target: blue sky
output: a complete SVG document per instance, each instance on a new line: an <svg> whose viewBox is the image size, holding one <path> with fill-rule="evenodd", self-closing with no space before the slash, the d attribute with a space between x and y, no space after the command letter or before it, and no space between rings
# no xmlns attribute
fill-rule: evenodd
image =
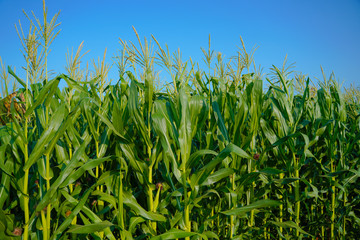
<svg viewBox="0 0 360 240"><path fill-rule="evenodd" d="M212 49L223 53L227 57L233 56L241 45L240 38L241 35L249 51L254 46L258 47L254 57L257 65L261 64L266 74L273 63L280 68L287 53L289 63L295 62L296 70L309 75L312 79L321 78L320 64L328 75L333 71L340 82L344 81L345 88L351 85L360 86L360 0L354 0L322 0L282 1L278 0L230 1L134 1L96 0L46 0L50 17L61 9L59 19L61 32L51 47L52 51L49 57L49 67L56 73L64 72L66 62L65 53L72 48L76 49L80 43L84 40L84 51L91 50L82 61L84 62L101 57L107 47L107 62L112 63L111 59L120 47L119 39L136 42L136 38L131 26L134 26L142 37L150 37L152 33L162 45L167 44L173 52L180 47L184 61L191 56L194 61L202 62L202 54L201 47L207 48L209 34L211 34ZM28 14L33 10L37 17L41 17L42 0L0 0L0 56L6 63L19 69L25 62L20 51L21 45L16 33L14 26L20 20L25 27L27 22L22 12L23 8ZM110 78L116 79L117 71L115 65L110 72Z"/></svg>

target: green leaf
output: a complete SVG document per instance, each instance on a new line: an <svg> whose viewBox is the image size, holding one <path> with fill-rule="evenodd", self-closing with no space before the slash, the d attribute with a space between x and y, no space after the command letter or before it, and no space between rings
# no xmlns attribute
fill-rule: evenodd
<svg viewBox="0 0 360 240"><path fill-rule="evenodd" d="M17 114L14 106L14 102L11 102L11 116L13 123L14 124L16 129L16 133L20 138L22 142L22 145L25 145L26 141L23 128L22 129L19 123L17 118L16 117Z"/></svg>
<svg viewBox="0 0 360 240"><path fill-rule="evenodd" d="M179 98L181 108L180 109L181 116L180 120L179 135L179 139L181 158L182 162L181 163L180 169L182 172L182 174L185 174L184 170L186 166L186 163L190 156L191 150L191 143L192 139L191 134L192 136L191 121L189 107L189 103L188 96L184 89L180 89Z"/></svg>
<svg viewBox="0 0 360 240"><path fill-rule="evenodd" d="M61 107L57 109L53 116L51 118L49 122L48 128L42 133L40 137L30 155L28 160L25 164L23 168L24 170L28 170L45 152L46 151L46 147L56 134L60 126L61 125L66 114L65 106L63 104Z"/></svg>
<svg viewBox="0 0 360 240"><path fill-rule="evenodd" d="M172 229L168 231L167 232L157 236L150 238L150 240L167 240L181 238L190 237L196 235L196 233L192 232L187 232L182 230L176 229Z"/></svg>
<svg viewBox="0 0 360 240"><path fill-rule="evenodd" d="M218 239L219 240L219 236L215 233L211 231L207 231L203 232L203 235L207 236L209 238Z"/></svg>
<svg viewBox="0 0 360 240"><path fill-rule="evenodd" d="M97 196L101 197L99 199L107 202L111 204L112 206L116 207L117 205L117 201L115 197L110 194L99 191L100 190L97 190L93 191L91 195Z"/></svg>
<svg viewBox="0 0 360 240"><path fill-rule="evenodd" d="M147 105L148 113L150 113L152 108L153 98L153 88L154 86L153 81L154 77L151 72L151 70L147 70L145 74L145 104Z"/></svg>
<svg viewBox="0 0 360 240"><path fill-rule="evenodd" d="M34 112L34 111L39 105L44 104L44 105L49 103L48 100L48 99L52 98L55 91L61 79L61 76L59 76L47 82L38 95L37 94L36 100L33 105L28 108L25 114L25 117L27 117Z"/></svg>
<svg viewBox="0 0 360 240"><path fill-rule="evenodd" d="M281 205L281 202L273 200L265 199L267 200L260 200L246 206L245 206L238 208L221 212L222 214L229 215L242 215L246 214L246 213L256 209L270 207L275 207Z"/></svg>
<svg viewBox="0 0 360 240"><path fill-rule="evenodd" d="M66 130L72 125L73 118L76 114L77 112L80 107L79 103L76 107L74 107L70 114L68 114L66 119L59 128L49 144L44 154L49 154L52 152L58 141L63 135Z"/></svg>
<svg viewBox="0 0 360 240"><path fill-rule="evenodd" d="M280 184L285 185L296 181L300 179L298 178L285 178L281 179L274 179L273 181Z"/></svg>
<svg viewBox="0 0 360 240"><path fill-rule="evenodd" d="M65 230L71 223L73 219L80 211L88 199L88 197L93 190L94 186L85 191L85 192L82 196L80 201L78 202L76 206L72 211L71 213L65 220L56 230L53 234L50 240L55 239L57 239L58 235L62 234Z"/></svg>
<svg viewBox="0 0 360 240"><path fill-rule="evenodd" d="M53 198L56 196L55 193L58 189L72 172L77 165L79 161L80 157L84 153L87 143L88 142L84 141L79 149L76 150L72 158L68 164L66 165L65 169L62 170L60 174L52 184L50 188L42 199L38 204L36 210L36 211L40 211L44 209L48 204L51 200Z"/></svg>
<svg viewBox="0 0 360 240"><path fill-rule="evenodd" d="M314 236L310 234L301 229L297 224L296 226L296 223L292 221L280 222L271 221L269 222L279 227L288 228L293 228L297 230L302 233L312 237Z"/></svg>
<svg viewBox="0 0 360 240"><path fill-rule="evenodd" d="M201 185L208 177L215 167L220 163L227 157L232 153L244 158L248 158L251 159L251 156L249 155L243 150L237 146L231 143L230 144L226 146L226 148L221 151L217 156L202 168L193 174L192 178L191 179L191 184L192 188L197 185Z"/></svg>
<svg viewBox="0 0 360 240"><path fill-rule="evenodd" d="M218 126L225 140L225 144L228 144L230 141L229 135L227 129L225 125L224 120L221 114L218 103L216 101L211 105L213 105L213 109L216 114L215 113L216 120L218 124Z"/></svg>
<svg viewBox="0 0 360 240"><path fill-rule="evenodd" d="M204 96L197 95L193 95L195 96L192 96L189 102L189 107L192 130L191 134L191 138L194 138L196 134L197 134L199 130L203 129L205 122L208 118L209 112L209 108L207 104Z"/></svg>
<svg viewBox="0 0 360 240"><path fill-rule="evenodd" d="M273 168L265 168L261 170L258 171L261 173L262 173L270 175L275 175L279 174L284 172L283 171Z"/></svg>
<svg viewBox="0 0 360 240"><path fill-rule="evenodd" d="M148 134L148 130L145 124L144 116L142 116L138 100L138 93L136 85L134 81L132 81L130 87L130 97L128 103L128 105L129 111L134 122L136 127L141 135L142 139L144 140L147 146L147 147L152 148L152 143Z"/></svg>
<svg viewBox="0 0 360 240"><path fill-rule="evenodd" d="M71 227L70 228L67 232L71 233L82 234L87 234L95 232L101 231L108 227L113 226L113 224L107 221L103 221L103 222L91 224L83 225L75 225Z"/></svg>
<svg viewBox="0 0 360 240"><path fill-rule="evenodd" d="M273 144L278 141L278 137L277 136L271 128L269 124L266 120L262 118L260 121L260 124L262 128L262 130L268 140L271 144Z"/></svg>
<svg viewBox="0 0 360 240"><path fill-rule="evenodd" d="M14 73L10 67L9 65L8 67L8 71L10 74L11 75L24 87L22 88L26 88L26 83L22 80Z"/></svg>
<svg viewBox="0 0 360 240"><path fill-rule="evenodd" d="M99 141L99 135L95 126L95 124L94 119L92 114L93 110L92 109L88 103L89 102L83 102L82 106L84 115L87 121L89 128L94 140L97 141Z"/></svg>
<svg viewBox="0 0 360 240"><path fill-rule="evenodd" d="M115 160L115 157L113 156L110 156L102 158L88 160L88 161L75 171L68 175L68 176L60 174L61 178L61 184L57 187L62 188L72 183L73 183L82 176L85 172L90 170L98 166L104 162L108 161ZM71 169L66 169L62 172L68 171ZM66 176L66 179L63 178ZM70 164L66 165L69 166Z"/></svg>
<svg viewBox="0 0 360 240"><path fill-rule="evenodd" d="M157 213L149 212L139 205L134 196L132 195L128 192L124 191L123 194L123 198L124 204L130 208L137 214L149 220L158 221L164 222L166 219L164 216Z"/></svg>
<svg viewBox="0 0 360 240"><path fill-rule="evenodd" d="M235 172L232 168L223 168L213 173L201 184L202 186L209 185L216 183L220 180L224 178L229 176Z"/></svg>
<svg viewBox="0 0 360 240"><path fill-rule="evenodd" d="M10 178L14 178L12 175L12 171L14 168L14 163L11 158L7 158L6 160L5 156L5 152L7 145L2 145L4 146L0 146L0 172L3 172L0 178L1 182L0 187L0 210L3 209L3 206L6 201L7 200L10 193ZM5 158L6 162L4 164Z"/></svg>
<svg viewBox="0 0 360 240"><path fill-rule="evenodd" d="M204 149L200 149L202 150L199 150L190 155L190 157L188 161L187 162L186 168L189 169L195 166L193 165L197 163L198 163L199 159L205 155L212 155L216 156L218 153L212 150Z"/></svg>
<svg viewBox="0 0 360 240"><path fill-rule="evenodd" d="M146 221L147 220L142 217L132 217L130 220L130 222L128 230L130 233L134 233L136 229L136 226L141 223Z"/></svg>
<svg viewBox="0 0 360 240"><path fill-rule="evenodd" d="M110 122L108 118L99 113L95 111L94 113L97 115L98 115L102 122L103 122L118 136L121 142L122 141L123 143L127 143L129 142L128 139L127 139L121 134L117 131L111 122Z"/></svg>
<svg viewBox="0 0 360 240"><path fill-rule="evenodd" d="M172 130L168 128L170 120L169 119L163 108L161 112L161 108L165 107L162 103L161 105L159 101L155 102L155 107L160 110L158 111L152 115L153 125L154 129L156 133L160 138L161 145L163 149L164 161L165 164L168 171L169 171L169 165L171 162L172 166L173 172L176 178L180 183L181 181L181 174L178 167L178 164L171 146L171 140L168 132Z"/></svg>
<svg viewBox="0 0 360 240"><path fill-rule="evenodd" d="M84 214L88 216L94 223L99 223L103 221L93 212L87 207L85 206L83 206L81 210ZM78 204L78 200L77 200L70 195L67 191L62 190L61 193L71 204L76 205ZM115 240L116 239L109 228L105 228L104 231L105 234L107 238L111 240Z"/></svg>

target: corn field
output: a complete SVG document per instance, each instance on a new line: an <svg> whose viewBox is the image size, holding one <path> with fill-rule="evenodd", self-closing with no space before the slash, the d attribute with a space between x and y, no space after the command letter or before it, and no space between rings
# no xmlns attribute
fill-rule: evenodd
<svg viewBox="0 0 360 240"><path fill-rule="evenodd" d="M49 75L47 59L51 44L58 34L57 14L49 22L44 2L43 22L34 16L27 16L32 19L28 33L24 33L20 23L17 28L23 48L26 76L22 79L12 69L1 62L0 133L0 239L187 239L358 239L360 230L360 94L356 88L343 89L333 75L314 84L309 77L295 72L285 64L279 68L273 66L270 74L264 75L254 66L253 53L247 51L243 42L236 56L228 60L211 49L210 38L208 49L204 50L205 70L191 60L182 61L180 51L170 53L168 47L163 48L155 38L141 40L136 31L137 44L120 40L121 49L114 59L114 65L120 75L118 81L109 81L107 76L111 66L105 63L106 51L102 60L92 62L94 70L80 68L82 43L75 54L68 52L65 73L55 76ZM59 87L60 82L66 82L65 87ZM15 84L11 91L11 80Z"/></svg>

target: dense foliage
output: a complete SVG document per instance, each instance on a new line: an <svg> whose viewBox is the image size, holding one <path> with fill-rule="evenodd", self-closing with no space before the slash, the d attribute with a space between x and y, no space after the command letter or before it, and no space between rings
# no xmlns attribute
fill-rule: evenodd
<svg viewBox="0 0 360 240"><path fill-rule="evenodd" d="M345 99L340 87L332 76L315 87L308 78L301 75L291 75L285 67L272 69L272 78L268 79L255 71L251 74L252 55L247 53L244 46L231 63L224 63L219 53L215 66L211 64L213 52L204 50L208 71L195 68L195 64L181 61L180 54L172 56L158 45L159 51L152 52L150 43L139 41L139 49L122 41L123 49L117 59L120 80L113 85L106 82L107 67L103 62L98 64L91 80L79 71L79 52L71 59L67 72L48 81L46 53L40 61L31 57L32 52L27 52L27 80L21 80L9 67L8 72L21 85L15 92L1 99L0 156L0 239L7 239L77 239L297 239L301 238L340 239L356 239L360 229L360 160L360 106L356 99ZM168 71L172 84L162 91L156 84L159 66ZM67 82L64 88L59 87L60 80ZM31 68L33 61L39 61L38 67ZM263 80L269 80L265 91Z"/></svg>

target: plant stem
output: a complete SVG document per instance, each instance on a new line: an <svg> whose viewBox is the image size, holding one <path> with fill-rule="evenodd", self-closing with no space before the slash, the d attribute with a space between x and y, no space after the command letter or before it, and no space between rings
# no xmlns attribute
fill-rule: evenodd
<svg viewBox="0 0 360 240"><path fill-rule="evenodd" d="M255 185L255 182L253 181L250 187L248 203L248 206L253 201ZM248 162L248 171L250 175L253 171L257 171L256 170L255 160L251 159L249 159ZM250 144L250 148L252 153L255 153L256 151L255 141L256 137L255 133L253 133L252 140ZM249 226L251 227L255 226L254 214L254 210L251 210L250 215L250 222Z"/></svg>
<svg viewBox="0 0 360 240"><path fill-rule="evenodd" d="M48 233L47 222L46 217L44 211L45 210L41 210L41 217L43 225L43 240L47 240L48 238Z"/></svg>
<svg viewBox="0 0 360 240"><path fill-rule="evenodd" d="M217 231L218 229L217 233L219 236L220 232L220 217L218 213L217 218Z"/></svg>
<svg viewBox="0 0 360 240"><path fill-rule="evenodd" d="M343 219L343 239L345 240L346 232L346 214ZM344 190L344 194L343 205L345 209L346 205L347 199L346 201L347 195L345 191Z"/></svg>
<svg viewBox="0 0 360 240"><path fill-rule="evenodd" d="M234 234L234 217L232 214L230 217L230 240L233 236ZM233 191L237 190L235 188L235 176L236 176L234 172L231 179L232 183L232 189ZM234 209L234 206L232 204L232 199L231 196L229 200L232 207L230 208L233 209Z"/></svg>
<svg viewBox="0 0 360 240"><path fill-rule="evenodd" d="M70 141L69 143L69 157L70 161L72 157L72 145ZM75 216L71 223L72 225L76 225L77 221L77 216ZM74 184L70 184L69 186L70 190L70 193L72 193L74 189L73 188Z"/></svg>
<svg viewBox="0 0 360 240"><path fill-rule="evenodd" d="M323 225L322 224L321 231L321 235L322 239L325 239L325 229ZM324 212L324 206L322 202L321 207L321 216L323 216ZM323 195L322 197L324 197Z"/></svg>
<svg viewBox="0 0 360 240"><path fill-rule="evenodd" d="M27 240L29 236L29 198L28 193L29 173L29 169L27 169L25 170L24 189L24 193L27 195L24 195L24 205L25 217L24 236L24 240ZM25 163L27 162L28 158L28 146L26 142L25 144ZM27 131L25 130L25 138L27 141ZM25 119L25 128L26 130L27 128L27 122Z"/></svg>
<svg viewBox="0 0 360 240"><path fill-rule="evenodd" d="M152 212L154 211L153 196L153 191L151 186L152 184L152 175L153 171L152 166L149 166L148 169L148 175L149 173L148 179L149 183L148 192L148 208L150 212ZM154 229L152 230L156 231L156 222L151 222L153 221L149 220L149 225Z"/></svg>
<svg viewBox="0 0 360 240"><path fill-rule="evenodd" d="M264 239L267 240L268 238L267 233L267 229L265 226L264 231ZM267 194L265 194L264 198L265 200L268 199ZM264 218L264 226L266 223L266 218Z"/></svg>
<svg viewBox="0 0 360 240"><path fill-rule="evenodd" d="M47 154L45 155L46 159L46 182L47 192L50 188L50 170L49 172L50 166L50 158L49 154ZM47 207L47 220L46 218L47 223L48 233L48 238L50 238L50 231L51 213L51 204L49 203Z"/></svg>
<svg viewBox="0 0 360 240"><path fill-rule="evenodd" d="M311 204L310 208L311 216L309 219L310 221L314 221L314 205L312 201ZM312 179L309 179L309 183L312 184ZM315 239L314 235L312 238L313 239Z"/></svg>
<svg viewBox="0 0 360 240"><path fill-rule="evenodd" d="M124 228L124 216L123 199L123 184L122 166L122 162L120 162L120 169L119 174L120 172L119 181L119 185L118 202L119 206L118 207L118 225L119 223L121 233L120 234L123 239L122 233Z"/></svg>
<svg viewBox="0 0 360 240"><path fill-rule="evenodd" d="M28 240L29 232L28 233L29 227L29 202L28 189L28 185L29 169L26 169L25 171L24 184L23 191L25 195L24 196L24 206L25 222L23 238L24 240ZM24 163L25 165L28 160L28 125L27 118L25 118L24 131L25 138L24 155ZM26 84L25 107L26 111L27 109L27 104L28 84L28 76L29 72L28 71L29 63L27 59Z"/></svg>
<svg viewBox="0 0 360 240"><path fill-rule="evenodd" d="M189 204L186 204L185 209L185 224L186 230L187 232L191 232L191 224L189 216L190 214ZM190 237L187 237L184 239L189 240L190 240Z"/></svg>
<svg viewBox="0 0 360 240"><path fill-rule="evenodd" d="M283 206L282 203L280 206L279 215L280 219L279 217L279 222L282 223L283 221ZM283 179L284 177L284 173L280 173L280 179ZM283 233L283 229L284 228L280 227L280 233ZM281 194L279 197L280 200L283 198ZM279 236L279 239L281 239L281 236ZM283 188L282 186L281 188Z"/></svg>
<svg viewBox="0 0 360 240"><path fill-rule="evenodd" d="M99 211L101 211L103 209L104 203L102 200L98 200L98 203L97 201ZM99 158L99 145L98 140L95 141L96 151L96 157ZM96 166L96 171L95 175L98 180L99 177L99 168L100 167ZM104 232L103 231L99 232L99 233L102 239L104 236ZM100 191L101 191L103 190L99 187L101 186L97 186L97 190ZM99 124L98 127L97 132L99 132Z"/></svg>
<svg viewBox="0 0 360 240"><path fill-rule="evenodd" d="M296 222L297 226L301 227L300 226L300 193L299 180L296 180L295 183L295 206ZM298 158L297 160L294 152L293 154L293 160L295 164L294 163L295 171L295 178L299 178L299 170L298 165L299 167L299 163ZM299 235L299 231L297 228L296 233L297 238Z"/></svg>
<svg viewBox="0 0 360 240"><path fill-rule="evenodd" d="M48 191L50 188L50 157L48 152L45 156L46 164L45 163L46 169L46 190ZM50 202L47 206L46 220L47 234L47 239L50 238L50 232L51 214L51 205ZM45 128L47 129L49 118L49 109L45 109L46 112L45 117ZM47 77L46 78L47 80ZM44 229L45 231L45 228Z"/></svg>
<svg viewBox="0 0 360 240"><path fill-rule="evenodd" d="M186 157L184 157L182 165L183 165L182 170L182 180L184 192L184 215L185 229L187 232L191 232L191 224L189 215L190 215L189 197L191 193L190 191L188 194L187 190L186 177L186 164L187 160ZM190 237L186 237L185 240L190 240Z"/></svg>
<svg viewBox="0 0 360 240"><path fill-rule="evenodd" d="M47 16L45 6L45 1L43 1L44 24L43 28L44 28L44 49L45 57L44 55L45 64L44 62L45 72L45 83L49 82L48 81L48 73L47 69L48 69L47 63L48 53L48 32ZM50 173L49 175L50 169L50 163L49 154L46 154L46 182L47 190L51 189L50 188ZM48 204L47 209L46 222L48 233L47 238L50 238L50 232L51 212L51 204ZM49 109L45 109L46 112L45 117L45 125L47 129L48 123L49 113Z"/></svg>
<svg viewBox="0 0 360 240"><path fill-rule="evenodd" d="M255 226L254 211L255 210L251 210L250 215L250 225L251 227ZM251 186L251 191L250 204L252 199L252 198L254 195L255 182L253 182Z"/></svg>
<svg viewBox="0 0 360 240"><path fill-rule="evenodd" d="M148 205L149 211L154 212L155 212L154 205L154 201L152 185L153 179L152 177L153 173L153 163L150 163L149 167L148 168L148 180L149 184L148 191ZM148 124L147 128L148 132L147 131L149 139L151 139L151 127L150 118L151 110L152 109L148 108L148 112L147 116L148 120L147 124ZM149 225L151 226L155 233L156 233L157 226L156 222L151 222L151 220L149 220ZM149 147L148 145L147 150L149 161L151 161L152 153L150 145Z"/></svg>
<svg viewBox="0 0 360 240"><path fill-rule="evenodd" d="M255 182L252 182L250 188L247 193L248 194L247 205L250 205L253 199L252 199L254 195ZM254 210L251 210L250 213L250 219L247 226L252 227L255 225L254 218ZM248 159L248 172L251 173L253 172L253 169L252 165L254 160L250 159Z"/></svg>
<svg viewBox="0 0 360 240"><path fill-rule="evenodd" d="M332 189L331 212L332 212L331 219L331 239L334 239L334 235L335 219L335 191L336 191L334 183L335 181L335 177L332 177ZM335 172L335 168L334 166L333 159L331 159L331 171L332 173Z"/></svg>

